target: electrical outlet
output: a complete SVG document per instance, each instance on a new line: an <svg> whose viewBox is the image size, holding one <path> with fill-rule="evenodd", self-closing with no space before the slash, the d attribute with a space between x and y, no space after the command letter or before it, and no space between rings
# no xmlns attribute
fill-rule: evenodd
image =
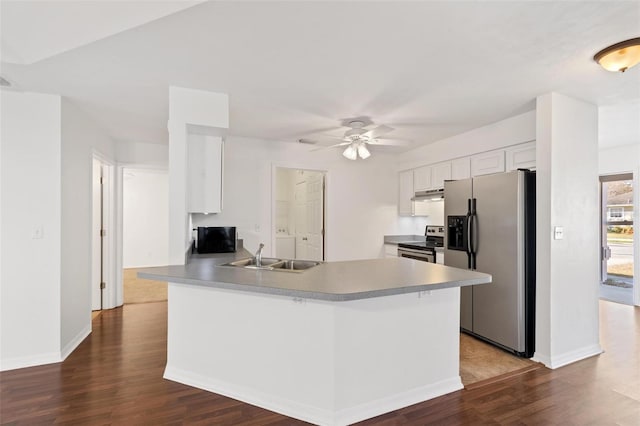
<svg viewBox="0 0 640 426"><path fill-rule="evenodd" d="M259 233L261 230L261 228L259 224L255 224L254 227L255 232Z"/></svg>

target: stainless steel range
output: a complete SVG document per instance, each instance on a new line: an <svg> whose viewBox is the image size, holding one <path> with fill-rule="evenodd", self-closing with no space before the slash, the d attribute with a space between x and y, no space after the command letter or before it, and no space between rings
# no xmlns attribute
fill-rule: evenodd
<svg viewBox="0 0 640 426"><path fill-rule="evenodd" d="M402 243L398 244L398 256L409 258L432 263L436 263L436 257L435 248L444 246L444 226L426 226L425 233L425 242L418 242Z"/></svg>

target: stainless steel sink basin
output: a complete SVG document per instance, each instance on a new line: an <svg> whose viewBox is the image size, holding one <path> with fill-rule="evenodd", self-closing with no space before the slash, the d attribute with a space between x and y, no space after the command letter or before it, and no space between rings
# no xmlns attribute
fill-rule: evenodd
<svg viewBox="0 0 640 426"><path fill-rule="evenodd" d="M302 271L311 268L320 264L321 262L314 261L298 260L286 260L281 262L271 265L271 267L278 270L297 271Z"/></svg>
<svg viewBox="0 0 640 426"><path fill-rule="evenodd" d="M239 267L237 268L252 269L267 270L289 272L303 272L303 271L318 265L323 262L300 260L293 260L270 258L262 258L262 262L261 266L256 266L255 257L230 262L220 266Z"/></svg>
<svg viewBox="0 0 640 426"><path fill-rule="evenodd" d="M262 258L261 267L256 266L256 261L255 256L251 258L242 259L222 265L223 266L230 266L248 268L256 269L259 268L270 268L272 264L278 263L284 261L282 259L270 258Z"/></svg>

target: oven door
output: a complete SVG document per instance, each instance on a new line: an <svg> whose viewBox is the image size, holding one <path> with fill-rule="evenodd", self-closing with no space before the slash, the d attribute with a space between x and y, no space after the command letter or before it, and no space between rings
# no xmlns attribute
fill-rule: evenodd
<svg viewBox="0 0 640 426"><path fill-rule="evenodd" d="M403 257L431 263L435 263L435 252L428 250L419 250L404 248L398 248L398 257Z"/></svg>

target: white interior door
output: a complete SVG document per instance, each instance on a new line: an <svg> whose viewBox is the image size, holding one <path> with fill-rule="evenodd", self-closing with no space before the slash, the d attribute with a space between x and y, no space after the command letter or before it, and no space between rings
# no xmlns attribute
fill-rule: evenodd
<svg viewBox="0 0 640 426"><path fill-rule="evenodd" d="M323 212L324 190L324 175L321 173L312 173L307 181L306 196L307 234L307 259L319 261L323 261L323 249L324 217Z"/></svg>
<svg viewBox="0 0 640 426"><path fill-rule="evenodd" d="M101 234L103 213L102 211L103 205L103 193L101 181L102 173L102 164L98 159L93 158L92 183L92 275L91 282L92 310L98 310L102 309L101 296L101 289L103 261L103 250Z"/></svg>
<svg viewBox="0 0 640 426"><path fill-rule="evenodd" d="M308 239L307 232L307 204L306 200L307 196L306 184L306 180L296 183L294 192L295 214L295 247L296 259L307 259L307 243Z"/></svg>

